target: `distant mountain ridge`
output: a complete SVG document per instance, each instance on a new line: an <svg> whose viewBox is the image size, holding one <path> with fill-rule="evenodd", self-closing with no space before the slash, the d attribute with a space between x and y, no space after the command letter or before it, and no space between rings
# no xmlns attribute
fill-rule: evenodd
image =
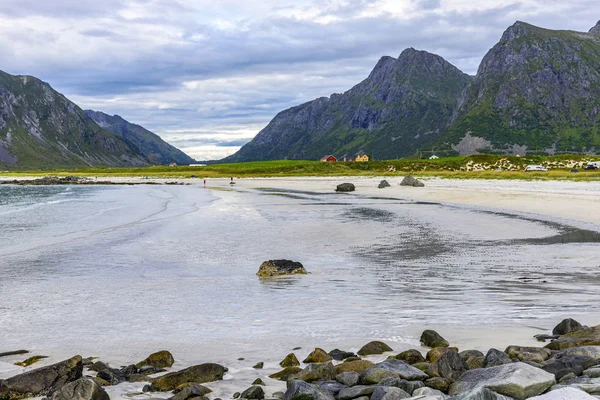
<svg viewBox="0 0 600 400"><path fill-rule="evenodd" d="M552 154L559 152L600 152L600 26L600 22L588 32L556 31L518 22L506 30L499 41L484 57L475 77L467 76L442 58L428 52L406 49L398 59L383 56L367 79L345 93L321 98L281 112L252 140L233 155L221 160L225 162L282 159L317 159L326 154L352 154L362 149L378 159L396 158L412 154L419 149L442 155L465 155L481 153L523 154L531 153Z"/></svg>
<svg viewBox="0 0 600 400"><path fill-rule="evenodd" d="M163 140L157 135L141 126L129 122L117 115L111 116L103 112L88 110L84 112L102 128L119 137L146 156L151 163L162 165L174 162L178 164L186 164L195 163L194 159L190 157L182 151L169 144Z"/></svg>

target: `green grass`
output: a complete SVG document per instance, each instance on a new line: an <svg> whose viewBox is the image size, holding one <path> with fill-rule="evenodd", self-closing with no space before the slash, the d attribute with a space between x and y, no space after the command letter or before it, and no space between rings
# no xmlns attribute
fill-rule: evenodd
<svg viewBox="0 0 600 400"><path fill-rule="evenodd" d="M600 160L600 158L575 155L515 157L492 155L477 155L466 157L451 157L432 160L403 159L362 163L324 163L317 161L288 160L252 162L225 164L215 164L202 167L190 167L186 166L170 167L165 166L140 168L99 168L47 171L13 171L0 173L0 175L15 176L65 175L92 176L105 178L116 177L183 178L195 176L199 178L256 177L332 176L396 176L411 173L418 176L436 176L452 179L514 179L537 180L551 179L586 180L600 180L600 170L586 171L581 167L591 160ZM550 166L550 170L544 173L524 172L523 168L529 164L545 164ZM571 173L567 163L578 162L579 173ZM467 170L475 167L478 171ZM496 170L500 166L503 170ZM507 170L508 167L515 170Z"/></svg>

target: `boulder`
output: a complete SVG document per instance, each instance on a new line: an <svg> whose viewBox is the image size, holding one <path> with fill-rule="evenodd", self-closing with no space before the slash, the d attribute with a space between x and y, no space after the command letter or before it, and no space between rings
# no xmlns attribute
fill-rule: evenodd
<svg viewBox="0 0 600 400"><path fill-rule="evenodd" d="M261 386L255 385L254 385L242 392L240 396L242 399L257 400L262 400L266 397L264 391Z"/></svg>
<svg viewBox="0 0 600 400"><path fill-rule="evenodd" d="M568 382L568 386L564 385L556 385L553 389L555 390L566 387L576 388L592 395L600 395L600 379L596 378L595 379L589 378L576 378L578 379Z"/></svg>
<svg viewBox="0 0 600 400"><path fill-rule="evenodd" d="M450 386L452 382L448 379L440 377L434 377L425 381L425 386L429 387L430 388L438 390L442 392L447 393Z"/></svg>
<svg viewBox="0 0 600 400"><path fill-rule="evenodd" d="M338 349L334 349L328 353L334 360L338 361L342 361L348 358L357 356L354 353L340 350Z"/></svg>
<svg viewBox="0 0 600 400"><path fill-rule="evenodd" d="M418 350L412 349L400 353L393 358L397 359L405 362L412 365L413 364L426 361L422 354Z"/></svg>
<svg viewBox="0 0 600 400"><path fill-rule="evenodd" d="M258 385L265 386L265 385L264 381L260 378L258 378L253 381L252 385Z"/></svg>
<svg viewBox="0 0 600 400"><path fill-rule="evenodd" d="M517 362L483 369L470 370L466 372L455 382L451 386L449 390L449 395L455 395L481 388L487 388L500 394L521 400L541 394L554 385L556 381L554 375L540 369L521 362Z"/></svg>
<svg viewBox="0 0 600 400"><path fill-rule="evenodd" d="M393 378L399 378L409 380L424 380L429 377L426 373L402 361L391 358L377 364L362 372L360 382L363 384L378 384L382 379L390 377Z"/></svg>
<svg viewBox="0 0 600 400"><path fill-rule="evenodd" d="M354 399L365 396L370 396L375 390L376 386L368 386L362 385L343 389L340 391L336 397L339 400L349 400Z"/></svg>
<svg viewBox="0 0 600 400"><path fill-rule="evenodd" d="M283 369L283 370L273 374L269 375L269 379L270 378L278 380L287 381L289 377L298 373L302 371L302 368L295 366L293 367L288 367Z"/></svg>
<svg viewBox="0 0 600 400"><path fill-rule="evenodd" d="M68 383L73 382L81 378L83 369L82 361L82 357L78 355L64 361L48 366L35 369L12 377L0 382L0 399L4 399L51 395L54 392L58 390Z"/></svg>
<svg viewBox="0 0 600 400"><path fill-rule="evenodd" d="M347 361L341 364L335 365L336 373L351 372L356 372L360 374L369 368L375 365L373 362L366 360L357 360L353 361Z"/></svg>
<svg viewBox="0 0 600 400"><path fill-rule="evenodd" d="M122 382L126 381L125 377L120 374L118 370L110 369L105 369L99 372L98 371L97 377L104 380L104 381L108 382L109 385L117 385Z"/></svg>
<svg viewBox="0 0 600 400"><path fill-rule="evenodd" d="M14 350L16 351L0 352L0 357L3 357L15 355L20 355L29 353L29 351L27 350Z"/></svg>
<svg viewBox="0 0 600 400"><path fill-rule="evenodd" d="M379 183L378 188L384 188L391 187L391 186L387 180L383 180Z"/></svg>
<svg viewBox="0 0 600 400"><path fill-rule="evenodd" d="M333 360L332 359L332 357L322 349L321 348L317 348L311 352L303 362L304 363L321 363L325 362Z"/></svg>
<svg viewBox="0 0 600 400"><path fill-rule="evenodd" d="M497 393L487 388L479 388L468 392L462 393L452 397L448 400L514 400L510 397L504 396Z"/></svg>
<svg viewBox="0 0 600 400"><path fill-rule="evenodd" d="M320 389L315 386L300 380L291 381L286 392L285 391L284 400L335 400L334 396L327 391Z"/></svg>
<svg viewBox="0 0 600 400"><path fill-rule="evenodd" d="M440 358L442 357L442 355L449 351L456 352L458 352L458 348L454 347L436 347L438 348L433 348L427 352L426 357L425 357L428 362L432 363L436 361Z"/></svg>
<svg viewBox="0 0 600 400"><path fill-rule="evenodd" d="M596 326L594 327L580 330L566 334L555 340L554 340L544 347L553 350L561 350L572 347L589 346L600 346L600 326Z"/></svg>
<svg viewBox="0 0 600 400"><path fill-rule="evenodd" d="M351 192L355 191L355 185L351 183L344 183L337 186L335 191L338 192Z"/></svg>
<svg viewBox="0 0 600 400"><path fill-rule="evenodd" d="M549 392L540 396L530 398L530 400L597 400L597 398L592 396L584 391L576 388L567 387L563 387Z"/></svg>
<svg viewBox="0 0 600 400"><path fill-rule="evenodd" d="M545 348L535 347L508 346L505 352L511 359L515 358L521 361L528 361L538 363L543 363L551 357L552 353L549 349Z"/></svg>
<svg viewBox="0 0 600 400"><path fill-rule="evenodd" d="M389 378L389 377L381 380L379 383L380 386L390 386L397 387L403 390L407 393L411 395L415 390L425 386L422 381L408 381L403 379L397 378Z"/></svg>
<svg viewBox="0 0 600 400"><path fill-rule="evenodd" d="M442 392L438 390L427 387L423 387L423 388L418 389L413 392L413 397L422 396L438 398L438 399L443 400L446 398L446 395Z"/></svg>
<svg viewBox="0 0 600 400"><path fill-rule="evenodd" d="M202 397L211 392L211 390L201 385L192 385L184 387L179 386L178 390L174 391L175 395L169 398L169 400L186 400L191 398L195 398Z"/></svg>
<svg viewBox="0 0 600 400"><path fill-rule="evenodd" d="M318 388L329 392L335 396L343 389L347 388L347 386L333 380L322 380L312 383Z"/></svg>
<svg viewBox="0 0 600 400"><path fill-rule="evenodd" d="M434 330L425 330L422 334L420 340L423 345L429 347L433 348L442 347L448 347L449 345L448 341L446 340Z"/></svg>
<svg viewBox="0 0 600 400"><path fill-rule="evenodd" d="M278 364L283 368L294 366L298 366L301 364L300 363L294 353L290 353Z"/></svg>
<svg viewBox="0 0 600 400"><path fill-rule="evenodd" d="M204 364L196 365L185 369L163 375L157 378L151 383L151 391L170 391L185 383L202 383L211 382L223 379L224 374L229 370L225 367L214 363L208 363Z"/></svg>
<svg viewBox="0 0 600 400"><path fill-rule="evenodd" d="M582 325L577 321L573 319L569 318L562 321L553 329L552 334L555 335L565 335L570 333L579 331L584 329Z"/></svg>
<svg viewBox="0 0 600 400"><path fill-rule="evenodd" d="M395 387L376 386L374 390L371 395L370 400L398 400L410 398L412 396L401 388Z"/></svg>
<svg viewBox="0 0 600 400"><path fill-rule="evenodd" d="M470 369L484 368L485 358L484 356L473 356L475 357L471 357L466 360L466 363Z"/></svg>
<svg viewBox="0 0 600 400"><path fill-rule="evenodd" d="M350 387L355 386L359 383L360 375L359 373L355 372L342 372L344 373L337 374L335 378L336 381L346 386Z"/></svg>
<svg viewBox="0 0 600 400"><path fill-rule="evenodd" d="M372 355L376 355L384 353L384 352L393 351L388 345L380 341L372 341L363 346L358 352L358 355L363 356Z"/></svg>
<svg viewBox="0 0 600 400"><path fill-rule="evenodd" d="M103 388L97 383L91 379L85 378L81 378L63 386L52 394L51 400L110 400L109 396Z"/></svg>
<svg viewBox="0 0 600 400"><path fill-rule="evenodd" d="M400 184L402 186L422 187L426 186L420 181L409 174L404 178Z"/></svg>
<svg viewBox="0 0 600 400"><path fill-rule="evenodd" d="M129 380L129 377L132 375L137 374L138 370L138 368L134 365L129 365L124 367L119 370L119 374L123 376L126 380Z"/></svg>
<svg viewBox="0 0 600 400"><path fill-rule="evenodd" d="M144 366L140 368L139 367L138 374L147 375L151 375L163 372L167 371L166 370L162 368L158 368L151 366Z"/></svg>
<svg viewBox="0 0 600 400"><path fill-rule="evenodd" d="M88 368L96 372L99 372L105 369L110 369L109 365L101 361L97 361L95 362Z"/></svg>
<svg viewBox="0 0 600 400"><path fill-rule="evenodd" d="M307 382L312 382L323 379L326 380L333 380L337 374L335 368L331 362L326 363L314 363L310 364L304 369L293 375L288 378L288 380L293 379L301 380Z"/></svg>
<svg viewBox="0 0 600 400"><path fill-rule="evenodd" d="M600 346L583 346L581 347L574 347L565 349L563 352L564 355L578 355L590 357L600 361Z"/></svg>
<svg viewBox="0 0 600 400"><path fill-rule="evenodd" d="M306 270L301 263L288 260L270 260L262 263L257 274L258 276L262 277L266 277L282 275L307 274Z"/></svg>
<svg viewBox="0 0 600 400"><path fill-rule="evenodd" d="M513 362L511 358L505 353L499 350L493 348L488 351L485 357L484 362L484 368L487 368L507 364L509 364Z"/></svg>
<svg viewBox="0 0 600 400"><path fill-rule="evenodd" d="M446 351L442 356L442 357L432 364L431 370L433 375L448 379L453 382L459 379L461 375L468 370L468 366L460 357L457 352L451 351Z"/></svg>
<svg viewBox="0 0 600 400"><path fill-rule="evenodd" d="M136 364L136 366L138 369L144 366L152 366L156 368L169 368L174 364L174 360L173 356L168 350L162 350L157 352L150 355L145 359Z"/></svg>
<svg viewBox="0 0 600 400"><path fill-rule="evenodd" d="M554 374L557 380L570 373L574 373L576 376L580 376L586 369L597 364L596 360L590 357L575 355L565 355L564 357L550 359L541 367L545 371Z"/></svg>
<svg viewBox="0 0 600 400"><path fill-rule="evenodd" d="M586 370L583 372L583 376L590 378L600 378L600 368L596 367L595 368L591 368Z"/></svg>
<svg viewBox="0 0 600 400"><path fill-rule="evenodd" d="M264 366L264 362L259 362L252 367L255 369L262 369Z"/></svg>
<svg viewBox="0 0 600 400"><path fill-rule="evenodd" d="M459 352L459 355L462 360L466 362L469 358L476 357L482 357L486 356L480 351L478 350L467 350Z"/></svg>

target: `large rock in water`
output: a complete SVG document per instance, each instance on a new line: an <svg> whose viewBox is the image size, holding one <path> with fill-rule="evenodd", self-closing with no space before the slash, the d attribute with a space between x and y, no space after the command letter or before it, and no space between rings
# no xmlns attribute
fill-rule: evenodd
<svg viewBox="0 0 600 400"><path fill-rule="evenodd" d="M223 375L229 370L227 368L215 363L207 363L194 366L175 372L170 373L159 377L154 380L151 385L151 391L168 391L173 390L183 383L202 383L211 382L223 379Z"/></svg>
<svg viewBox="0 0 600 400"><path fill-rule="evenodd" d="M351 183L344 183L336 186L336 192L351 192L355 191L355 185Z"/></svg>
<svg viewBox="0 0 600 400"><path fill-rule="evenodd" d="M573 319L569 318L562 321L553 329L552 334L555 335L564 335L582 330L583 330L583 326L577 321Z"/></svg>
<svg viewBox="0 0 600 400"><path fill-rule="evenodd" d="M322 349L321 348L317 348L311 352L303 362L304 363L321 363L325 362L330 361L332 360L332 356L330 355Z"/></svg>
<svg viewBox="0 0 600 400"><path fill-rule="evenodd" d="M258 276L265 277L283 275L303 274L307 274L306 270L301 263L288 260L270 260L262 263L257 274Z"/></svg>
<svg viewBox="0 0 600 400"><path fill-rule="evenodd" d="M299 380L295 380L290 383L286 392L285 393L284 400L335 400L334 396L329 392L318 388L310 384Z"/></svg>
<svg viewBox="0 0 600 400"><path fill-rule="evenodd" d="M150 355L144 360L136 364L136 366L138 369L144 366L152 366L158 368L168 368L172 366L174 362L173 355L169 351L165 350L161 350L161 351L154 353Z"/></svg>
<svg viewBox="0 0 600 400"><path fill-rule="evenodd" d="M430 377L426 373L402 361L390 358L371 367L364 371L361 375L360 383L369 385L378 384L383 378L401 378L407 380L424 380Z"/></svg>
<svg viewBox="0 0 600 400"><path fill-rule="evenodd" d="M409 174L404 178L400 184L402 186L422 187L426 186L420 181L411 175Z"/></svg>
<svg viewBox="0 0 600 400"><path fill-rule="evenodd" d="M544 392L556 383L554 375L532 366L521 362L482 369L470 370L464 373L456 382L451 385L449 392L451 396L481 388L487 388L500 394L521 400L538 395Z"/></svg>
<svg viewBox="0 0 600 400"><path fill-rule="evenodd" d="M372 355L376 355L384 353L384 352L393 351L388 345L380 341L372 341L363 346L358 352L358 355L363 356Z"/></svg>
<svg viewBox="0 0 600 400"><path fill-rule="evenodd" d="M82 378L67 384L52 394L51 400L110 400L109 396L101 386L91 379L86 378Z"/></svg>
<svg viewBox="0 0 600 400"><path fill-rule="evenodd" d="M64 361L48 366L32 370L5 380L0 380L0 399L12 399L28 397L49 395L61 388L68 383L81 379L83 370L82 357L78 355Z"/></svg>
<svg viewBox="0 0 600 400"><path fill-rule="evenodd" d="M434 330L425 330L422 334L420 340L423 345L429 347L433 348L442 347L448 347L449 345L448 341L446 340Z"/></svg>

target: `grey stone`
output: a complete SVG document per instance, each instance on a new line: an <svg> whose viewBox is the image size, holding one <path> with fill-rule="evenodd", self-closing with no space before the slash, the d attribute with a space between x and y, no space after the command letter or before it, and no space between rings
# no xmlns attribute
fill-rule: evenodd
<svg viewBox="0 0 600 400"><path fill-rule="evenodd" d="M579 378L575 380L568 382L568 386L566 385L557 385L552 389L560 389L565 387L569 387L579 389L593 395L600 395L600 378Z"/></svg>
<svg viewBox="0 0 600 400"><path fill-rule="evenodd" d="M334 360L338 361L342 361L348 358L357 356L354 353L340 350L338 349L334 349L328 353Z"/></svg>
<svg viewBox="0 0 600 400"><path fill-rule="evenodd" d="M397 378L383 378L379 383L379 385L384 386L391 386L400 388L406 392L411 395L416 389L426 386L422 381L408 381L403 379Z"/></svg>
<svg viewBox="0 0 600 400"><path fill-rule="evenodd" d="M466 362L469 358L474 357L483 357L485 356L481 351L477 350L466 350L458 353L461 359Z"/></svg>
<svg viewBox="0 0 600 400"><path fill-rule="evenodd" d="M109 396L103 388L91 379L86 378L82 378L65 385L52 394L51 400L110 400Z"/></svg>
<svg viewBox="0 0 600 400"><path fill-rule="evenodd" d="M515 358L521 361L526 361L531 362L542 363L550 358L552 354L552 351L546 348L534 347L510 346L504 351L511 359Z"/></svg>
<svg viewBox="0 0 600 400"><path fill-rule="evenodd" d="M464 373L459 380L452 384L449 391L449 395L455 395L481 388L488 388L500 394L515 398L521 400L541 394L556 383L554 375L521 362L508 364L482 369L471 370Z"/></svg>
<svg viewBox="0 0 600 400"><path fill-rule="evenodd" d="M584 370L588 369L588 368L597 364L596 360L590 357L575 355L569 355L558 358L555 358L547 361L542 367L543 370L554 374L557 380L570 373L573 373L578 376L582 374Z"/></svg>
<svg viewBox="0 0 600 400"><path fill-rule="evenodd" d="M257 385L254 385L242 392L240 396L242 399L257 400L262 400L266 397L264 391L261 386Z"/></svg>
<svg viewBox="0 0 600 400"><path fill-rule="evenodd" d="M488 351L485 357L484 362L484 368L487 368L507 364L509 364L513 362L509 356L505 353L499 350L493 348Z"/></svg>
<svg viewBox="0 0 600 400"><path fill-rule="evenodd" d="M355 191L355 185L351 183L344 183L336 186L336 192L351 192Z"/></svg>
<svg viewBox="0 0 600 400"><path fill-rule="evenodd" d="M442 392L438 390L427 387L423 387L423 388L418 389L413 392L413 397L420 396L427 396L438 397L442 399L446 399L447 396Z"/></svg>
<svg viewBox="0 0 600 400"><path fill-rule="evenodd" d="M430 377L426 373L402 361L394 359L388 359L371 367L364 371L361 375L360 382L364 384L378 384L382 379L390 377L393 378L400 378L408 380L424 380Z"/></svg>
<svg viewBox="0 0 600 400"><path fill-rule="evenodd" d="M585 370L583 373L584 376L591 378L600 378L600 367L596 367Z"/></svg>
<svg viewBox="0 0 600 400"><path fill-rule="evenodd" d="M447 379L451 381L456 381L464 373L469 369L467 365L460 357L455 351L446 351L436 362L432 364L433 369L438 376Z"/></svg>
<svg viewBox="0 0 600 400"><path fill-rule="evenodd" d="M582 346L580 347L574 347L565 349L563 352L564 355L577 355L590 357L600 361L600 346Z"/></svg>
<svg viewBox="0 0 600 400"><path fill-rule="evenodd" d="M335 396L342 390L346 388L348 388L349 387L345 385L338 382L334 380L321 380L313 383L315 386L322 390L325 390L329 392Z"/></svg>
<svg viewBox="0 0 600 400"><path fill-rule="evenodd" d="M402 186L422 187L426 186L420 181L409 174L404 178L400 184Z"/></svg>
<svg viewBox="0 0 600 400"><path fill-rule="evenodd" d="M555 335L563 335L581 330L584 328L580 323L573 319L569 318L562 321L553 329L552 334Z"/></svg>
<svg viewBox="0 0 600 400"><path fill-rule="evenodd" d="M353 372L343 372L343 373L336 375L335 379L340 383L350 387L355 386L359 383L360 375L359 373Z"/></svg>
<svg viewBox="0 0 600 400"><path fill-rule="evenodd" d="M287 378L292 380L295 379L301 380L307 382L311 382L319 380L334 380L337 374L335 368L331 362L318 364L316 363L310 364L305 368L299 372Z"/></svg>
<svg viewBox="0 0 600 400"><path fill-rule="evenodd" d="M370 400L397 400L406 399L412 396L405 391L397 387L389 386L391 387L377 386L371 395Z"/></svg>
<svg viewBox="0 0 600 400"><path fill-rule="evenodd" d="M387 180L383 180L379 183L378 188L384 188L389 187L391 186Z"/></svg>
<svg viewBox="0 0 600 400"><path fill-rule="evenodd" d="M205 396L206 394L210 393L210 389L207 388L201 385L195 385L191 386L188 386L182 389L172 397L168 400L186 400L190 398L199 397Z"/></svg>
<svg viewBox="0 0 600 400"><path fill-rule="evenodd" d="M560 389L553 390L543 395L530 398L530 400L597 400L597 398L592 396L584 391L576 388L569 387L559 388Z"/></svg>
<svg viewBox="0 0 600 400"><path fill-rule="evenodd" d="M459 394L455 396L449 398L448 400L514 400L510 397L505 396L497 393L487 388L482 387L471 391Z"/></svg>
<svg viewBox="0 0 600 400"><path fill-rule="evenodd" d="M361 386L356 386L348 388L343 389L338 393L337 398L339 400L349 400L358 398L364 396L370 396L375 390L376 386L371 386L359 385Z"/></svg>

